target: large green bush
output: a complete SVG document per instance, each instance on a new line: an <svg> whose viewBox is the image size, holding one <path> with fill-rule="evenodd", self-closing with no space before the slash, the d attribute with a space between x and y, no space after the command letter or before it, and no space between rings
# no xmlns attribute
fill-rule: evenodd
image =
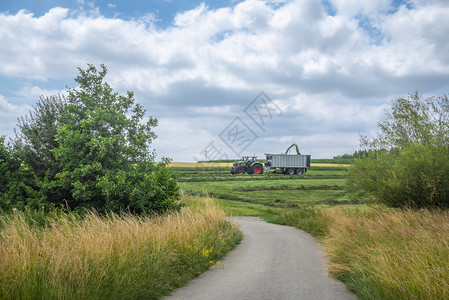
<svg viewBox="0 0 449 300"><path fill-rule="evenodd" d="M412 207L416 208L429 207L449 207L449 152L447 147L438 147L430 145L416 144L411 144L396 154L389 151L380 152L376 157L372 156L364 159L357 159L354 164L350 169L351 177L350 181L354 187L366 191L376 199L390 206L399 207Z"/></svg>
<svg viewBox="0 0 449 300"><path fill-rule="evenodd" d="M407 98L399 98L393 102L391 111L386 113L386 118L379 123L379 133L377 137L373 138L362 137L361 141L363 146L370 148L369 154L366 158L356 159L353 166L350 170L350 183L357 190L366 192L377 200L395 207L412 207L416 208L429 207L449 207L449 101L447 96L423 98L416 92Z"/></svg>
<svg viewBox="0 0 449 300"><path fill-rule="evenodd" d="M80 211L93 208L100 212L107 211L141 213L159 212L176 208L179 192L174 173L167 168L168 158L159 163L154 163L155 153L149 148L156 136L152 128L157 126L157 119L151 117L145 118L145 111L141 105L134 103L133 93L129 92L124 96L115 93L105 80L107 71L104 65L99 72L92 64L85 70L79 69L80 73L75 80L80 86L76 88L69 88L67 98L58 97L42 98L28 116L19 120L20 132L16 134L14 149L9 148L2 143L0 150L1 168L7 170L0 181L9 183L0 192L0 207L7 208L31 206L35 207L50 206L65 207L71 210Z"/></svg>

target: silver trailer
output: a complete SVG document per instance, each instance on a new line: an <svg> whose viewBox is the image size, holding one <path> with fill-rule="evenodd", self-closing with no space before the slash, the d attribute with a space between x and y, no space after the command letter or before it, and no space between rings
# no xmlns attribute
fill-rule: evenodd
<svg viewBox="0 0 449 300"><path fill-rule="evenodd" d="M282 173L291 175L296 174L301 174L305 173L310 166L311 155L284 154L271 154L265 153L266 156L265 169L267 171L274 169L281 169Z"/></svg>

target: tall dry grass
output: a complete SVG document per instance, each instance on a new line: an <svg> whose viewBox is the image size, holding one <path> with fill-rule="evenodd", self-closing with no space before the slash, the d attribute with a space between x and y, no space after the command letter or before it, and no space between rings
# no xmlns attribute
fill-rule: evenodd
<svg viewBox="0 0 449 300"><path fill-rule="evenodd" d="M285 212L281 215L280 223L298 227L320 238L329 260L329 271L331 275L342 281L349 287L362 299L449 299L449 211L411 210L404 210L388 208L384 206L330 207L325 207L304 208Z"/></svg>
<svg viewBox="0 0 449 300"><path fill-rule="evenodd" d="M330 209L326 211L331 223L328 236L325 240L324 244L330 260L330 274L342 280L351 288L355 290L361 299L449 299L449 212L422 210L398 210L381 207L376 207L371 210L356 214L340 209Z"/></svg>
<svg viewBox="0 0 449 300"><path fill-rule="evenodd" d="M225 213L209 200L205 201L209 202L195 208L186 207L180 212L158 217L138 217L131 215L110 215L104 218L92 212L80 221L70 215L51 220L48 227L34 226L27 222L23 213L18 212L0 217L0 299L156 299L183 284L209 267L220 257L235 246L241 240L241 233L235 225L227 221Z"/></svg>

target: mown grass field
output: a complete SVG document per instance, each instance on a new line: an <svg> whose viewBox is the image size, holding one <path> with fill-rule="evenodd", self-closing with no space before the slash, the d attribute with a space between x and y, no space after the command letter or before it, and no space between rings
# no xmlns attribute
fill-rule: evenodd
<svg viewBox="0 0 449 300"><path fill-rule="evenodd" d="M345 190L346 186L347 171L344 167L327 165L325 166L312 166L305 175L288 175L268 173L260 175L253 174L231 175L228 167L173 167L179 174L178 181L183 191L188 194L203 195L207 194L217 199L258 204L268 207L277 208L292 208L313 205L320 205L353 204L354 200L349 199Z"/></svg>
<svg viewBox="0 0 449 300"><path fill-rule="evenodd" d="M232 215L261 216L268 221L300 228L316 236L323 245L328 259L330 275L344 282L361 299L449 299L449 214L444 211L420 211L395 209L376 204L369 200L350 195L347 185L347 165L331 164L327 160L325 165L313 165L305 175L264 174L260 175L231 175L228 167L223 165L194 167L188 165L172 167L179 172L179 184L185 194L215 197L226 212Z"/></svg>
<svg viewBox="0 0 449 300"><path fill-rule="evenodd" d="M211 167L229 167L229 168L234 164L231 162L209 162L205 163L197 162L199 163L183 162L172 162L169 166L176 168L180 167L183 168L201 168L206 167L204 168ZM345 161L339 162L332 162L332 160L317 160L321 162L316 162L311 164L312 167L334 167L339 166L337 167L345 168L350 166L350 164Z"/></svg>

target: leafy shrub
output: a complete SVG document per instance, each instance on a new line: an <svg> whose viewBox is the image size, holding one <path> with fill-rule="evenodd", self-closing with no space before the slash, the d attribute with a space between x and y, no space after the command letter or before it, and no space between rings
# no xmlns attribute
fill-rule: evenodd
<svg viewBox="0 0 449 300"><path fill-rule="evenodd" d="M357 190L365 191L385 204L396 207L449 207L449 140L449 100L447 96L422 98L418 93L413 93L407 99L399 98L393 102L391 112L387 112L384 120L378 123L380 131L377 137L373 139L366 137L361 137L361 144L370 148L369 155L365 158L355 160L354 165L350 170L350 184Z"/></svg>
<svg viewBox="0 0 449 300"><path fill-rule="evenodd" d="M449 162L448 158L449 152L446 147L417 144L411 144L396 155L391 152L385 151L379 154L377 158L372 157L364 159L356 160L354 166L350 169L352 185L363 190L367 191L377 199L390 206L397 207L404 207L404 206L417 208L426 207L449 207Z"/></svg>

